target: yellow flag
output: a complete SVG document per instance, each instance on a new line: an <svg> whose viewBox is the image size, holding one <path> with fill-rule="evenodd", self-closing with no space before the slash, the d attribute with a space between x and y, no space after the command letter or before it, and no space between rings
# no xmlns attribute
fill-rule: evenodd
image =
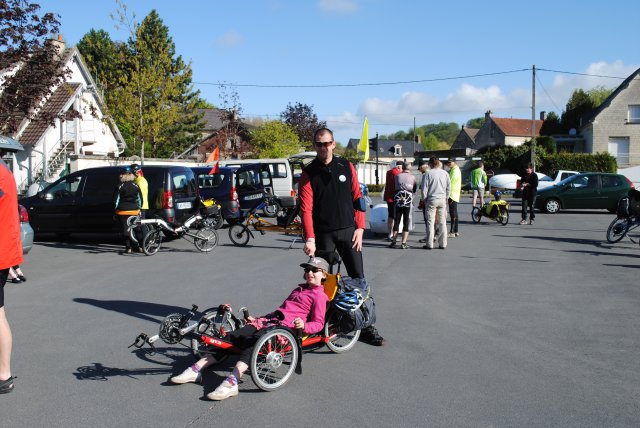
<svg viewBox="0 0 640 428"><path fill-rule="evenodd" d="M369 157L369 150L368 127L368 120L365 116L361 138L358 145L358 152L364 152L364 162L368 161Z"/></svg>

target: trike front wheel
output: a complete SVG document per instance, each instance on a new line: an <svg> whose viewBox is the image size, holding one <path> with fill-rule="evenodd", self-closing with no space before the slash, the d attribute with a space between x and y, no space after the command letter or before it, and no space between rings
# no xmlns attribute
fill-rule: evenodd
<svg viewBox="0 0 640 428"><path fill-rule="evenodd" d="M498 219L501 224L506 226L508 224L509 220L509 213L508 209L504 208L500 210L499 218Z"/></svg>
<svg viewBox="0 0 640 428"><path fill-rule="evenodd" d="M212 250L217 246L218 240L218 235L216 231L212 228L203 228L198 231L194 239L194 243L197 249L202 252L208 252Z"/></svg>
<svg viewBox="0 0 640 428"><path fill-rule="evenodd" d="M240 246L246 246L249 241L250 233L248 229L244 224L237 223L232 225L229 229L229 238L235 245Z"/></svg>
<svg viewBox="0 0 640 428"><path fill-rule="evenodd" d="M343 353L348 351L356 345L360 335L360 330L355 330L347 333L341 332L337 324L338 319L338 315L334 313L329 318L324 327L324 333L325 337L329 338L326 344L331 351L335 353Z"/></svg>
<svg viewBox="0 0 640 428"><path fill-rule="evenodd" d="M480 208L476 207L473 207L471 215L472 217L472 221L475 223L479 223L481 219L482 215L480 211Z"/></svg>
<svg viewBox="0 0 640 428"><path fill-rule="evenodd" d="M149 256L153 255L157 253L161 245L162 239L162 233L158 230L152 230L146 234L142 242L142 248L145 254Z"/></svg>
<svg viewBox="0 0 640 428"><path fill-rule="evenodd" d="M265 391L271 391L276 389L285 384L289 379L297 366L299 349L293 334L289 331L281 328L276 328L262 335L255 344L250 363L252 379L259 388Z"/></svg>
<svg viewBox="0 0 640 428"><path fill-rule="evenodd" d="M606 235L607 241L610 243L615 243L619 241L624 238L627 233L629 229L630 221L625 218L615 218L608 227Z"/></svg>

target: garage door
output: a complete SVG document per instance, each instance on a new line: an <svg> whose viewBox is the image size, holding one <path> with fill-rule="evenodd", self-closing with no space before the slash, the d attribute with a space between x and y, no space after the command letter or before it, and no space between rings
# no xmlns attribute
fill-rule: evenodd
<svg viewBox="0 0 640 428"><path fill-rule="evenodd" d="M608 144L608 152L616 158L619 167L622 166L629 166L629 137L610 137Z"/></svg>

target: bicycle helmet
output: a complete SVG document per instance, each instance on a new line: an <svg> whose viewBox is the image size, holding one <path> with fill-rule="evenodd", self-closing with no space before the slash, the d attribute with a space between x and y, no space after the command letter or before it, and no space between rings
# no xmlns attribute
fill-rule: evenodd
<svg viewBox="0 0 640 428"><path fill-rule="evenodd" d="M129 166L124 166L126 167L122 167L120 171L120 174L128 174L132 172L131 167Z"/></svg>
<svg viewBox="0 0 640 428"><path fill-rule="evenodd" d="M357 310L362 304L364 300L360 291L358 290L354 290L352 291L344 292L335 297L333 301L333 305L337 308L344 311L348 311L352 312Z"/></svg>
<svg viewBox="0 0 640 428"><path fill-rule="evenodd" d="M138 164L134 163L135 164L131 164L130 169L133 174L137 174L138 170L139 172L141 168L140 167Z"/></svg>
<svg viewBox="0 0 640 428"><path fill-rule="evenodd" d="M501 191L497 191L494 193L494 197L496 201L502 200L501 199L502 192Z"/></svg>

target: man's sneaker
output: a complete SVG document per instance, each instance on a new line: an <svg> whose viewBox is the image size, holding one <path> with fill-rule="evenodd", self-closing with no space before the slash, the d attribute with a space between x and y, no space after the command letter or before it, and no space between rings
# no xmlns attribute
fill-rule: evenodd
<svg viewBox="0 0 640 428"><path fill-rule="evenodd" d="M201 383L202 376L200 372L196 372L190 367L185 370L179 375L170 378L170 382L176 384L197 383Z"/></svg>
<svg viewBox="0 0 640 428"><path fill-rule="evenodd" d="M524 219L522 220L521 220L519 224L522 225L528 224L526 223L528 222Z"/></svg>
<svg viewBox="0 0 640 428"><path fill-rule="evenodd" d="M455 235L455 237L459 237L460 235L460 233L456 232Z"/></svg>
<svg viewBox="0 0 640 428"><path fill-rule="evenodd" d="M530 226L531 225L535 222L534 221L532 218L529 222Z"/></svg>
<svg viewBox="0 0 640 428"><path fill-rule="evenodd" d="M212 393L207 394L207 398L214 401L219 401L233 396L237 396L239 391L237 383L233 385L225 379Z"/></svg>
<svg viewBox="0 0 640 428"><path fill-rule="evenodd" d="M426 243L427 241L427 239L425 238L421 238L423 239L419 239L418 242L421 243Z"/></svg>
<svg viewBox="0 0 640 428"><path fill-rule="evenodd" d="M388 248L396 248L397 246L397 245L395 241L392 241L388 246Z"/></svg>
<svg viewBox="0 0 640 428"><path fill-rule="evenodd" d="M402 243L401 245L401 249L408 249L409 247L406 243Z"/></svg>
<svg viewBox="0 0 640 428"><path fill-rule="evenodd" d="M381 346L384 344L384 340L379 334L377 330L373 325L362 330L360 335L359 340L365 343L375 346Z"/></svg>
<svg viewBox="0 0 640 428"><path fill-rule="evenodd" d="M446 236L448 236L448 238L453 238L457 235L454 233L450 233Z"/></svg>

